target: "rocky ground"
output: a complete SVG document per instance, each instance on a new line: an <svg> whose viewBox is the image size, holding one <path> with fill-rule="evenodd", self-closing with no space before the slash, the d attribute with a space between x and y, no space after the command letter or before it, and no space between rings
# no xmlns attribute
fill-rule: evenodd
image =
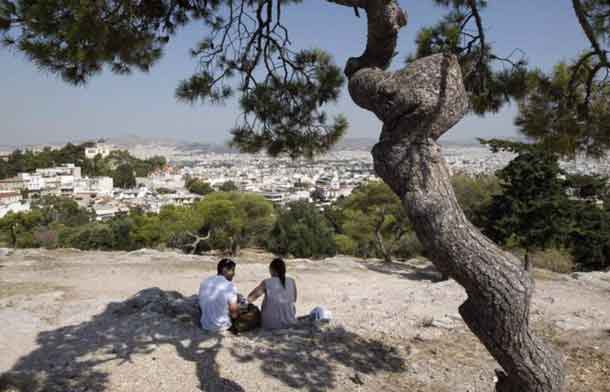
<svg viewBox="0 0 610 392"><path fill-rule="evenodd" d="M321 325L303 323L298 329L273 333L252 332L236 336L205 335L197 327L191 304L201 279L214 273L217 258L146 250L131 252L82 252L74 250L23 250L0 252L0 391L293 391L436 391L469 392L493 390L495 362L466 328L456 310L465 297L464 290L453 281L437 282L438 275L429 264L416 260L388 265L341 256L319 261L288 260L289 275L296 279L299 292L298 312L303 315L317 305L325 305L333 314L333 322ZM532 325L563 353L568 369L568 391L610 391L610 273L584 273L561 275L536 270L537 288L532 309ZM235 284L245 294L268 274L269 255L246 250L239 260Z"/></svg>

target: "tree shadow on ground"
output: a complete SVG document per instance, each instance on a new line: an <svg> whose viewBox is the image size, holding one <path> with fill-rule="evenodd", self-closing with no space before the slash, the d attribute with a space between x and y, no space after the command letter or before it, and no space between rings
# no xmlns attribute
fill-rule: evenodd
<svg viewBox="0 0 610 392"><path fill-rule="evenodd" d="M335 373L337 365L350 368L354 371L369 374L381 371L400 372L403 368L403 362L395 349L373 340L368 340L340 328L332 327L321 329L309 324L280 334L252 332L238 337L204 333L199 327L199 312L196 295L185 299L180 293L152 288L142 291L126 301L109 304L104 311L85 322L39 333L37 340L38 348L19 359L10 371L0 375L0 392L48 392L99 392L110 390L110 370L146 356L155 361L154 351L163 345L172 347L181 359L195 364L200 390L214 392L245 391L237 382L221 377L217 361L218 352L228 348L237 364L255 360L260 361L263 373L288 385L313 391L321 391L332 387L336 379Z"/></svg>
<svg viewBox="0 0 610 392"><path fill-rule="evenodd" d="M430 263L423 265L415 265L395 262L387 263L382 262L377 264L369 263L365 264L366 268L372 271L380 273L394 275L406 279L416 281L428 281L432 283L438 283L446 280L441 272L437 270L435 266Z"/></svg>
<svg viewBox="0 0 610 392"><path fill-rule="evenodd" d="M107 390L110 376L104 365L110 362L109 366L119 367L127 362L132 362L136 356L151 354L160 346L171 345L183 360L195 363L201 391L245 391L238 384L219 376L215 362L216 355L222 346L224 336L217 334L204 334L198 327L199 312L195 297L185 298L180 293L152 288L141 291L135 296L123 302L110 303L103 312L95 316L89 321L39 333L37 340L39 348L20 358L10 371L0 376L0 391L36 392L41 391L101 392Z"/></svg>
<svg viewBox="0 0 610 392"><path fill-rule="evenodd" d="M371 375L381 373L399 373L405 371L405 364L398 350L379 341L365 338L336 326L312 324L308 322L302 322L299 326L293 329L274 332L261 332L256 338L236 344L230 351L236 360L243 363L255 361L259 363L263 374L276 378L294 389L305 389L312 392L322 392L337 386L337 369L343 368L358 380L360 374Z"/></svg>

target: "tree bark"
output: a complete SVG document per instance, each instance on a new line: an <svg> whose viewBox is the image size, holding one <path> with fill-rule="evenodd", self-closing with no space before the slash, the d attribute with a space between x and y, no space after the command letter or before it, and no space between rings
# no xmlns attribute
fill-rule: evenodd
<svg viewBox="0 0 610 392"><path fill-rule="evenodd" d="M465 288L469 298L460 306L459 311L468 326L503 368L498 373L497 392L562 392L565 379L563 365L558 355L531 332L529 325L530 304L534 286L531 278L513 255L503 251L470 223L459 206L450 182L449 173L437 142L438 138L456 124L467 112L468 100L460 67L455 56L439 54L417 60L404 69L396 72L385 71L394 55L398 30L406 24L406 16L394 0L367 0L363 7L360 1L339 0L338 4L359 6L366 10L368 21L368 42L363 56L348 59L345 72L349 79L349 92L356 104L375 113L383 123L380 139L372 151L376 172L402 200L417 235L429 253L431 260L442 273L450 276Z"/></svg>
<svg viewBox="0 0 610 392"><path fill-rule="evenodd" d="M386 249L380 229L381 228L376 228L375 231L375 237L378 249L383 257L385 263L392 263L392 259L391 255L387 249Z"/></svg>
<svg viewBox="0 0 610 392"><path fill-rule="evenodd" d="M607 56L607 51L603 50L587 17L586 12L582 3L581 0L572 0L572 4L577 18L582 29L590 43L593 49L597 55L600 63L606 67L610 67L610 62Z"/></svg>
<svg viewBox="0 0 610 392"><path fill-rule="evenodd" d="M201 236L197 234L195 234L191 232L187 232L188 235L194 238L194 240L189 246L191 249L189 253L190 254L195 254L197 251L198 247L201 242L206 241L210 238L210 232L207 233L206 236Z"/></svg>
<svg viewBox="0 0 610 392"><path fill-rule="evenodd" d="M17 235L16 224L11 224L10 228L11 244L12 248L16 248L17 239Z"/></svg>
<svg viewBox="0 0 610 392"><path fill-rule="evenodd" d="M380 254L381 254L383 258L385 263L392 263L392 258L390 253L387 249L385 245L381 231L383 224L385 220L385 209L383 209L379 214L377 221L374 228L374 233L376 245Z"/></svg>
<svg viewBox="0 0 610 392"><path fill-rule="evenodd" d="M231 237L230 251L230 255L236 257L240 255L240 253L241 249L239 240L237 240L233 237Z"/></svg>

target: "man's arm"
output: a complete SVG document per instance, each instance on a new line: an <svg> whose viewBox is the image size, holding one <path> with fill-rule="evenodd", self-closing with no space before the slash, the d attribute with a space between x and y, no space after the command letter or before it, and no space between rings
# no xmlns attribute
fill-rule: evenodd
<svg viewBox="0 0 610 392"><path fill-rule="evenodd" d="M240 309L239 305L236 300L233 304L233 302L231 302L228 304L229 312L231 318L234 319L238 318L240 314Z"/></svg>

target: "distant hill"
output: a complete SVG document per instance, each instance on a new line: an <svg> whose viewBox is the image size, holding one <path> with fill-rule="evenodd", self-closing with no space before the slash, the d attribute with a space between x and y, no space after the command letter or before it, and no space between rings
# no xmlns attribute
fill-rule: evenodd
<svg viewBox="0 0 610 392"><path fill-rule="evenodd" d="M174 148L185 152L202 154L209 153L239 153L237 149L228 147L227 143L218 143L202 141L180 140L169 137L149 137L132 134L126 134L125 136L104 138L96 138L67 140L62 143L46 143L38 145L0 145L0 152L4 151L7 152L17 149L33 149L38 150L45 146L49 146L55 148L60 148L70 142L74 144L80 144L89 141L98 141L102 140L106 143L113 145L119 148L128 150L138 146L160 146ZM377 138L355 137L341 140L332 150L335 151L370 151L378 140ZM447 140L441 139L441 145L450 146L480 146L479 142L475 139L451 139ZM519 138L505 138L516 141L524 141Z"/></svg>
<svg viewBox="0 0 610 392"><path fill-rule="evenodd" d="M117 137L106 138L105 142L116 146L128 149L137 145L157 145L172 146L176 145L180 143L175 139L168 137L163 138L161 137L152 138L133 134L128 134L128 135Z"/></svg>
<svg viewBox="0 0 610 392"><path fill-rule="evenodd" d="M370 151L377 142L377 139L371 138L345 138L337 143L333 150L338 151Z"/></svg>
<svg viewBox="0 0 610 392"><path fill-rule="evenodd" d="M240 151L230 147L225 144L219 144L200 142L181 142L177 147L181 150L194 153L237 153Z"/></svg>

